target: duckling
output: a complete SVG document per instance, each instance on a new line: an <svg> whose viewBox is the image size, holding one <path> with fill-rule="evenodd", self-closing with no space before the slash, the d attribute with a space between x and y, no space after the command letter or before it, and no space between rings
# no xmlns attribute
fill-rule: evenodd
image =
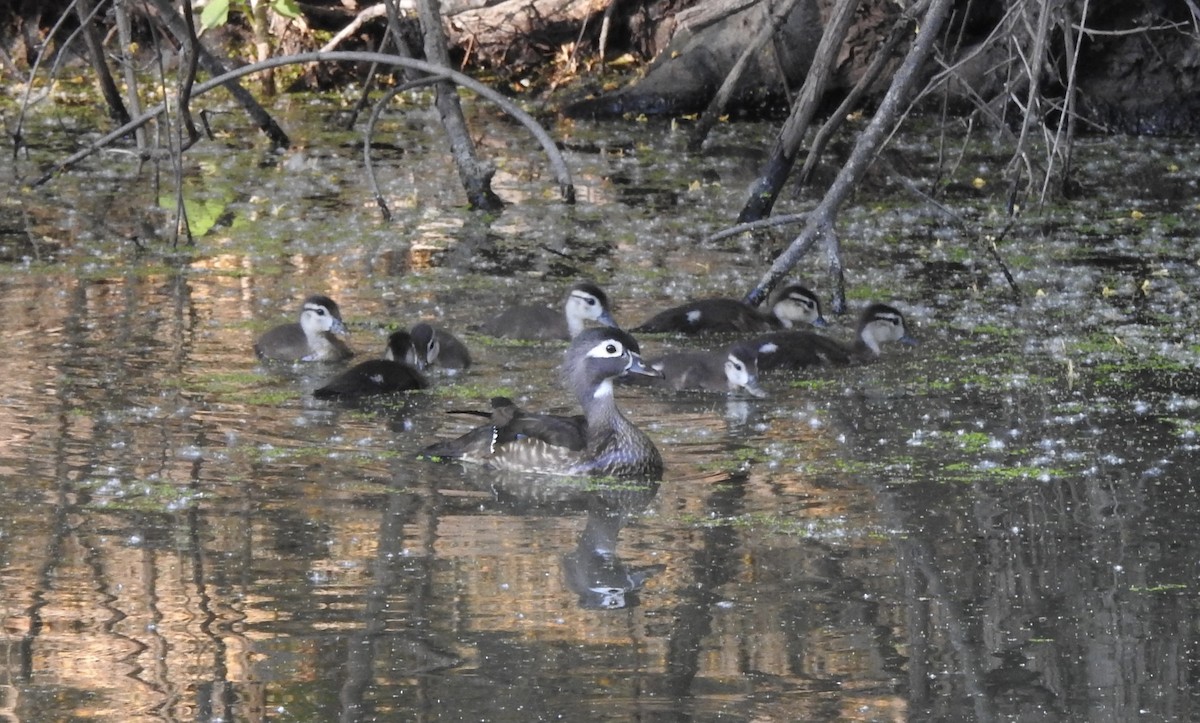
<svg viewBox="0 0 1200 723"><path fill-rule="evenodd" d="M505 311L481 325L481 331L492 336L528 340L557 339L573 339L584 329L587 322L594 321L609 327L619 328L611 314L609 302L605 293L595 284L581 282L573 285L567 293L561 312L543 306L518 306Z"/></svg>
<svg viewBox="0 0 1200 723"><path fill-rule="evenodd" d="M286 361L340 361L350 358L355 353L336 335L348 333L342 320L339 306L327 296L313 295L304 300L299 322L280 325L263 334L255 343L254 350L259 358Z"/></svg>
<svg viewBox="0 0 1200 723"><path fill-rule="evenodd" d="M427 388L428 383L421 373L403 360L411 351L412 341L408 332L398 330L389 336L387 348L383 357L362 362L329 380L321 387L313 391L313 397L320 399L353 398Z"/></svg>
<svg viewBox="0 0 1200 723"><path fill-rule="evenodd" d="M592 475L660 479L663 467L661 455L649 437L623 416L613 400L613 380L623 374L660 375L643 364L636 339L617 328L594 328L582 331L567 348L562 369L565 386L574 393L583 409L582 418L551 415L530 415L506 400L493 400L492 419L458 438L433 444L423 450L421 456L477 463L496 470L571 475Z"/></svg>
<svg viewBox="0 0 1200 723"><path fill-rule="evenodd" d="M761 399L767 395L758 382L757 350L755 346L746 342L738 342L725 349L709 352L685 352L667 355L649 363L650 367L662 373L663 379L647 379L636 383L677 390L699 390L719 392L735 395L742 392Z"/></svg>
<svg viewBox="0 0 1200 723"><path fill-rule="evenodd" d="M907 334L903 313L892 306L880 302L868 306L860 316L855 341L850 346L812 331L796 330L778 331L758 336L749 342L758 351L758 367L761 372L780 368L799 369L818 364L845 365L855 362L870 361L881 354L881 344L892 341L914 346L918 342Z"/></svg>
<svg viewBox="0 0 1200 723"><path fill-rule="evenodd" d="M739 300L728 298L701 299L660 312L633 329L634 333L647 332L675 332L689 334L712 333L756 332L782 328L791 328L800 322L822 327L827 324L822 315L819 300L813 292L798 284L789 284L776 291L769 302L770 314L764 313Z"/></svg>
<svg viewBox="0 0 1200 723"><path fill-rule="evenodd" d="M455 371L469 368L472 362L470 354L464 343L456 337L443 329L434 327L427 323L422 322L413 326L410 332L412 344L405 360L421 371L434 363L447 370Z"/></svg>

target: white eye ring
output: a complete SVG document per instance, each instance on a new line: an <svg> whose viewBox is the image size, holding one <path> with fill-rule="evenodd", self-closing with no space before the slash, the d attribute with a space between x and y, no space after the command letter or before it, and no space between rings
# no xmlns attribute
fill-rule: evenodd
<svg viewBox="0 0 1200 723"><path fill-rule="evenodd" d="M625 352L624 346L618 341L609 339L598 344L589 351L587 356L595 358L614 358L622 356Z"/></svg>

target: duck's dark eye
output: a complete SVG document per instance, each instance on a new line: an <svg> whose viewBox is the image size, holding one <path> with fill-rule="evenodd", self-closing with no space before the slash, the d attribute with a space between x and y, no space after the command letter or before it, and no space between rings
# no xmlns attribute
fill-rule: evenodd
<svg viewBox="0 0 1200 723"><path fill-rule="evenodd" d="M615 343L611 343L606 346L606 352L611 355L615 355L619 353L619 347Z"/></svg>
<svg viewBox="0 0 1200 723"><path fill-rule="evenodd" d="M590 306L595 306L598 300L593 297L585 297L585 299L586 303Z"/></svg>
<svg viewBox="0 0 1200 723"><path fill-rule="evenodd" d="M315 309L316 313L320 316L324 316L326 314L326 310L323 308L319 307Z"/></svg>

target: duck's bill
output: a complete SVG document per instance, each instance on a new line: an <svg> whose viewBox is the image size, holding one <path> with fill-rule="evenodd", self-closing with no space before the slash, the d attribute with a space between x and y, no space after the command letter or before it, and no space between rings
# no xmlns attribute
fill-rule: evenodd
<svg viewBox="0 0 1200 723"><path fill-rule="evenodd" d="M634 354L630 365L625 371L625 375L639 375L656 378L664 378L663 373L659 370L649 366L644 363L639 355Z"/></svg>
<svg viewBox="0 0 1200 723"><path fill-rule="evenodd" d="M751 380L739 388L747 394L756 398L764 398L768 396L766 390L763 389L756 380Z"/></svg>
<svg viewBox="0 0 1200 723"><path fill-rule="evenodd" d="M619 325L609 311L605 310L596 320L599 323L608 327L620 329Z"/></svg>

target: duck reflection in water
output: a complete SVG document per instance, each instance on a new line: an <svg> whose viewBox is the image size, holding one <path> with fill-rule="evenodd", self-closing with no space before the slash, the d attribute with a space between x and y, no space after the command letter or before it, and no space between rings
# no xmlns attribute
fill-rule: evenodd
<svg viewBox="0 0 1200 723"><path fill-rule="evenodd" d="M665 565L629 566L617 553L619 532L648 507L658 493L659 483L621 481L608 488L604 480L596 480L585 488L572 478L485 471L471 477L475 486L489 490L502 509L513 515L577 515L581 509L586 511L586 521L574 549L562 555L562 568L565 586L578 595L578 603L583 609L610 610L637 606L637 594L649 578L665 570Z"/></svg>
<svg viewBox="0 0 1200 723"><path fill-rule="evenodd" d="M633 517L633 513L626 510L609 508L598 499L598 504L589 507L586 523L575 550L563 556L562 567L566 586L578 595L578 603L583 609L612 610L633 607L638 604L638 593L649 578L665 570L665 565L629 566L617 554L618 535L620 531Z"/></svg>

